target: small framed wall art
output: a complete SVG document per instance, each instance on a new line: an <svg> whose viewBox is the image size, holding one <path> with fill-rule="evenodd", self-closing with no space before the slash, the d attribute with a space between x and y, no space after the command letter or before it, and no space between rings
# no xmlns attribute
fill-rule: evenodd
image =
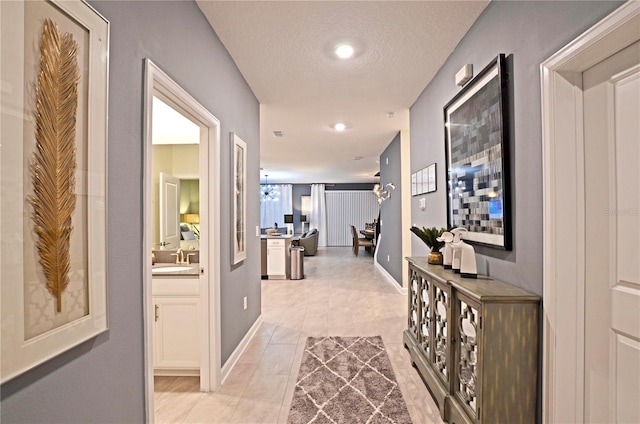
<svg viewBox="0 0 640 424"><path fill-rule="evenodd" d="M437 190L436 171L436 162L416 172L411 175L411 181L412 185L411 191L413 196L434 192Z"/></svg>

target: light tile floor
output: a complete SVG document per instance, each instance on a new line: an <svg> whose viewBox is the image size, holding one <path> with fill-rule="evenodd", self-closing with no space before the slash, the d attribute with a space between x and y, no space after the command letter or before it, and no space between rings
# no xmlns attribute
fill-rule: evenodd
<svg viewBox="0 0 640 424"><path fill-rule="evenodd" d="M402 343L402 333L406 327L407 302L405 297L395 290L375 267L371 256L362 251L356 258L350 248L321 248L315 257L304 257L305 280L262 280L262 313L264 322L220 389L214 393L200 393L198 377L155 377L155 414L157 423L286 423L306 337L329 335L356 336L381 335L383 339L414 424L442 423L437 408L419 375L411 365L409 355Z"/></svg>

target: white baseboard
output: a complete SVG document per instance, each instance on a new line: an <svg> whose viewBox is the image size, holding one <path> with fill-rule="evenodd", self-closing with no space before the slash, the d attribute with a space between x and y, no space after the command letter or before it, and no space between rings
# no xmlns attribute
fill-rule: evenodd
<svg viewBox="0 0 640 424"><path fill-rule="evenodd" d="M225 363L222 367L221 372L221 384L225 384L224 383L227 377L247 347L249 343L263 323L263 319L262 315L260 315L249 330L233 352Z"/></svg>
<svg viewBox="0 0 640 424"><path fill-rule="evenodd" d="M382 273L388 283L392 285L399 293L403 295L407 295L408 293L408 289L401 286L385 268L376 261L375 260L375 265L378 270Z"/></svg>

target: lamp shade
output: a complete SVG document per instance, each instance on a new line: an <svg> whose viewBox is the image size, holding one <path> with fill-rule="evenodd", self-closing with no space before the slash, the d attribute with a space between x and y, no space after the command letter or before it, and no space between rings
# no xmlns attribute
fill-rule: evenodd
<svg viewBox="0 0 640 424"><path fill-rule="evenodd" d="M286 224L290 224L294 222L293 219L293 214L285 214L284 217L284 223Z"/></svg>
<svg viewBox="0 0 640 424"><path fill-rule="evenodd" d="M301 215L300 217L300 221L304 223L308 222L307 221L307 215Z"/></svg>
<svg viewBox="0 0 640 424"><path fill-rule="evenodd" d="M181 222L191 224L195 224L199 223L199 214L193 214L187 213L181 215Z"/></svg>

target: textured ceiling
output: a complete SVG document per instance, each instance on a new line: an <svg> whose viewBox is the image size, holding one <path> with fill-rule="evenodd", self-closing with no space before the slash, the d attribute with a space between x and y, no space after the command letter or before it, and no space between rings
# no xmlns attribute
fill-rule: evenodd
<svg viewBox="0 0 640 424"><path fill-rule="evenodd" d="M398 132L409 129L409 108L429 82L488 3L484 1L232 1L200 1L198 4L260 102L260 139L262 176L269 174L269 182L307 183L372 182L379 166L376 160ZM353 44L356 50L354 57L345 61L333 55L334 46L345 41ZM339 134L330 126L343 121L348 128ZM273 136L275 130L285 133L280 139ZM395 117L388 119L387 112L395 112Z"/></svg>

